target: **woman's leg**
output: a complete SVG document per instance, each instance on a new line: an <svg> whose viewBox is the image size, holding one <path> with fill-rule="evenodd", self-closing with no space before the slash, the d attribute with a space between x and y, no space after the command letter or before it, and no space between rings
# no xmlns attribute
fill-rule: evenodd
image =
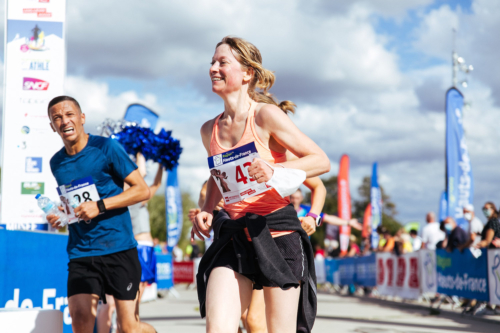
<svg viewBox="0 0 500 333"><path fill-rule="evenodd" d="M246 320L246 328L248 333L267 333L266 314L266 310L263 290L253 290L250 304Z"/></svg>
<svg viewBox="0 0 500 333"><path fill-rule="evenodd" d="M208 283L206 295L206 311L207 333L233 333L237 332L240 318L249 305L253 286L251 280L238 273L226 267L216 267L211 271Z"/></svg>
<svg viewBox="0 0 500 333"><path fill-rule="evenodd" d="M267 328L269 333L296 333L298 308L301 288L291 288L287 290L283 290L278 287L264 287L265 308L266 310Z"/></svg>

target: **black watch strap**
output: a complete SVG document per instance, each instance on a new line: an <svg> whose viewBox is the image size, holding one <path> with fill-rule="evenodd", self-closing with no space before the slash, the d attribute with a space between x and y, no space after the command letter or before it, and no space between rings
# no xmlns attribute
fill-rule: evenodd
<svg viewBox="0 0 500 333"><path fill-rule="evenodd" d="M104 213L106 212L106 208L104 203L103 200L99 200L98 202L97 200L97 205L100 213Z"/></svg>

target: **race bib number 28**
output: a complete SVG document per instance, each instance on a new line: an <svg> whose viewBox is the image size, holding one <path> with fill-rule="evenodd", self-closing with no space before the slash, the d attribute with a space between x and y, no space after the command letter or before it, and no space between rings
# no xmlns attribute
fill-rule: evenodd
<svg viewBox="0 0 500 333"><path fill-rule="evenodd" d="M252 178L248 174L248 170L254 158L260 158L254 142L250 143L221 154L215 155L208 158L210 173L222 194L225 204L231 204L264 192L272 188L264 183L259 184Z"/></svg>
<svg viewBox="0 0 500 333"><path fill-rule="evenodd" d="M95 185L91 176L80 179L72 181L71 183L60 186L57 189L59 195L65 211L69 219L69 223L73 223L78 222L78 218L76 217L71 204L74 198L80 203L91 201L98 202L100 198Z"/></svg>

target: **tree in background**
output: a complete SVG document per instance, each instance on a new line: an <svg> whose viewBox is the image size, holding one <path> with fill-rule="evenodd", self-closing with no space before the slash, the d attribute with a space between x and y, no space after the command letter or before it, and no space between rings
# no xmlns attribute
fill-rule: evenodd
<svg viewBox="0 0 500 333"><path fill-rule="evenodd" d="M383 187L380 186L382 197L383 206L382 209L382 225L388 229L390 233L394 235L402 226L396 219L395 216L397 214L396 207L395 203L392 202L389 195L385 192ZM361 199L362 200L356 200L353 202L354 206L353 213L353 217L358 218L363 218L364 212L370 201L371 181L371 177L365 176L363 179L362 183L358 188L358 193Z"/></svg>
<svg viewBox="0 0 500 333"><path fill-rule="evenodd" d="M383 200L382 225L384 226L393 234L403 226L394 218L397 213L396 206L390 199L390 196L386 194L382 186L380 186ZM364 212L370 201L371 177L367 176L363 178L362 184L358 188L358 193L361 199L352 201L352 217L361 219L361 224L363 218ZM323 181L327 192L323 212L327 214L336 215L338 214L338 186L337 176L331 176L331 177ZM325 225L322 225L311 237L311 241L313 245L319 244L323 247L325 236ZM360 241L361 232L352 228L352 232L357 238ZM304 200L310 204L310 193L307 193Z"/></svg>
<svg viewBox="0 0 500 333"><path fill-rule="evenodd" d="M148 203L148 209L150 216L151 233L153 238L157 238L161 241L166 241L166 222L165 199L165 195L155 195ZM188 217L189 209L194 208L197 206L191 198L189 193L182 193L183 224L181 235L178 245L185 253L186 246L189 244L189 240L191 228L191 223ZM200 242L200 248L204 250L204 242Z"/></svg>

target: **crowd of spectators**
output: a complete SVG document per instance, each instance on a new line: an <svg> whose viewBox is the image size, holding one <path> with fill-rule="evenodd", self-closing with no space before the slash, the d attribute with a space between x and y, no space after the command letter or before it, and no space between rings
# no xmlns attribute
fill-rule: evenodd
<svg viewBox="0 0 500 333"><path fill-rule="evenodd" d="M349 257L366 255L374 251L379 252L391 252L399 255L425 249L433 250L438 249L445 249L450 252L456 250L463 251L468 248L475 256L480 255L480 248L500 248L500 214L493 202L486 202L482 210L487 220L485 226L475 214L474 206L470 204L463 207L463 217L468 223L468 227L464 228L458 225L454 218L448 217L442 221L438 222L434 213L429 211L426 216L426 223L421 230L420 235L417 229L406 230L402 227L394 235L384 226L380 226L376 229L379 236L378 248L371 250L370 237L362 238L359 242L355 235L350 234L348 251L341 254L339 241L335 239L326 239L324 248L319 245L316 246L316 254L320 257Z"/></svg>

